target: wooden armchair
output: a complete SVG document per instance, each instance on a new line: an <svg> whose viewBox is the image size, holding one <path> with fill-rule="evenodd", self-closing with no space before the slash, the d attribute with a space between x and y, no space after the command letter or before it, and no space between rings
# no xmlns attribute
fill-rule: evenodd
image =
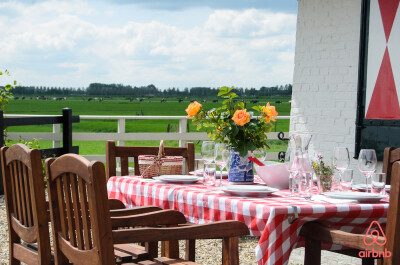
<svg viewBox="0 0 400 265"><path fill-rule="evenodd" d="M99 162L90 162L84 158L74 154L66 154L57 159L46 159L46 168L50 201L50 205L55 254L55 260L57 264L66 264L70 263L87 265L94 264L116 264L114 252L114 244L120 244L140 242L155 242L160 241L208 238L223 238L223 265L238 265L238 236L249 234L247 226L241 222L233 221L225 221L202 225L185 225L187 219L179 212L171 210L166 210L134 216L114 217L110 215L107 197L106 182L104 175L104 165ZM157 258L153 261L139 261L138 265L165 264L185 265L197 263L165 258ZM151 228L147 227L126 229L120 229L125 227L148 226L157 226ZM119 227L119 230L111 230ZM159 227L164 226L175 226L171 227Z"/></svg>
<svg viewBox="0 0 400 265"><path fill-rule="evenodd" d="M117 157L121 158L120 159L121 169L121 175L129 175L128 158L130 157L134 157L134 165L135 175L140 175L139 169L138 156L141 155L157 155L159 148L157 147L144 147L122 146L116 146L115 141L107 140L106 143L106 159L107 175L107 179L113 176L116 176L116 167ZM165 155L170 156L182 156L185 160L185 172L187 175L190 171L194 171L195 157L194 143L188 142L185 147L164 147Z"/></svg>
<svg viewBox="0 0 400 265"><path fill-rule="evenodd" d="M300 234L306 238L305 255L305 265L311 264L310 265L320 264L321 248L321 241L337 244L354 249L363 251L367 250L371 252L372 248L375 251L391 252L391 256L383 258L383 265L389 265L393 264L398 265L400 264L400 183L400 162L394 162L391 173L391 186L389 208L387 218L386 232L385 230L386 239L382 236L375 238L370 235L356 234L346 232L334 229L315 222L306 223L301 229ZM364 239L367 242L377 242L377 244L367 245L364 243Z"/></svg>
<svg viewBox="0 0 400 265"><path fill-rule="evenodd" d="M51 264L51 258L50 243L48 225L48 215L46 205L44 182L40 151L35 149L31 150L23 144L17 144L10 147L1 147L1 160L7 216L9 236L9 264L19 264L23 262L27 264ZM37 242L37 246L32 244Z"/></svg>
<svg viewBox="0 0 400 265"><path fill-rule="evenodd" d="M396 161L400 161L400 148L394 149L396 148L390 147L386 147L384 151L383 165L382 172L385 173L386 173L386 184L390 184L391 182L392 169L393 165Z"/></svg>

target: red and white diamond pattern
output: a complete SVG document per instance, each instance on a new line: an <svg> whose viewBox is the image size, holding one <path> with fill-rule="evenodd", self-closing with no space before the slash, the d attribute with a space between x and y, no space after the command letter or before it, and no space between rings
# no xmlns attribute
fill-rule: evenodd
<svg viewBox="0 0 400 265"><path fill-rule="evenodd" d="M370 12L368 50L367 74L366 97L366 119L400 119L400 106L398 96L400 93L400 52L399 48L400 40L400 15L399 6L400 0L371 0Z"/></svg>

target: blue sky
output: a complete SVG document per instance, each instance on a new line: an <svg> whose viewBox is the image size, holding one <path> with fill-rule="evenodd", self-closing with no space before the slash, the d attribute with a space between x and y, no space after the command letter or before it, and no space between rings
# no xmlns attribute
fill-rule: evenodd
<svg viewBox="0 0 400 265"><path fill-rule="evenodd" d="M8 69L12 75L11 79L15 79L22 85L69 87L87 87L91 82L119 83L139 86L153 84L162 89L173 87L182 88L197 86L217 86L257 87L291 83L293 74L297 7L297 0L204 0L200 1L182 0L100 0L42 1L0 1L0 70ZM0 80L0 85L8 81L3 75Z"/></svg>

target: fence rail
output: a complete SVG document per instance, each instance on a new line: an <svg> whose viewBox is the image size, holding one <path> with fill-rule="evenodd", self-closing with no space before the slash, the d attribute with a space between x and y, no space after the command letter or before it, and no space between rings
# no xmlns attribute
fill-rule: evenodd
<svg viewBox="0 0 400 265"><path fill-rule="evenodd" d="M143 141L166 140L174 140L179 141L179 146L184 146L186 141L192 141L207 140L209 139L206 133L202 132L187 132L187 120L185 116L113 116L91 115L80 115L80 120L91 120L95 119L108 120L117 120L118 128L116 133L72 133L73 141L100 141L113 140L118 141L118 145L125 145L125 141ZM178 132L167 132L163 133L159 132L151 133L126 133L125 128L126 120L149 120L179 120ZM31 140L34 138L44 141L53 141L53 147L60 147L62 139L62 136L60 124L53 124L53 132L45 133L36 132L34 133L8 133L8 139L15 140L22 138L26 140ZM53 117L56 115L36 115L14 114L8 114L7 117L33 117L42 118ZM287 132L272 132L268 134L268 139L280 139L282 140ZM97 155L83 155L90 160L96 160L105 161L105 155ZM272 160L277 160L278 156L278 153L268 153L267 159ZM290 116L278 116L277 119L290 119Z"/></svg>

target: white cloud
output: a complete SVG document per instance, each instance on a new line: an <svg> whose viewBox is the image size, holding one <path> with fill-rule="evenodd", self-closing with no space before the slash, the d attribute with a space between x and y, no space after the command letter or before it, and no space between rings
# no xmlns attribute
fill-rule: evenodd
<svg viewBox="0 0 400 265"><path fill-rule="evenodd" d="M213 10L203 23L190 28L169 23L162 22L151 16L147 22L137 22L133 16L129 22L115 25L112 20L122 6L110 6L105 10L98 8L93 2L75 1L71 2L49 1L31 5L12 2L0 3L0 26L2 30L0 37L0 60L22 84L31 85L74 86L88 86L90 82L121 83L135 85L146 85L152 83L161 88L176 87L236 85L234 86L253 87L290 83L292 80L296 18L294 14L274 13L263 10L249 9L241 11L229 10ZM3 14L5 9L14 11L11 18ZM189 19L195 9L186 11ZM94 22L96 16L102 19L101 23Z"/></svg>

